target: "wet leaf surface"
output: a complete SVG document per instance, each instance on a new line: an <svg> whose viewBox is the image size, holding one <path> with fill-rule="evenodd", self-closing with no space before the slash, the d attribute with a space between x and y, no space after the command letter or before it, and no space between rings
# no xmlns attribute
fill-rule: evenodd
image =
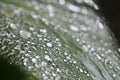
<svg viewBox="0 0 120 80"><path fill-rule="evenodd" d="M119 80L120 75L120 71L119 50L114 40L109 33L105 23L101 16L99 14L97 5L93 1L89 0L72 0L74 1L68 0L64 1L64 0L27 0L0 0L0 53L1 57L5 58L10 65L14 64L19 66L23 68L26 72L30 72L31 76L36 77L36 80ZM29 79L24 79L27 80Z"/></svg>

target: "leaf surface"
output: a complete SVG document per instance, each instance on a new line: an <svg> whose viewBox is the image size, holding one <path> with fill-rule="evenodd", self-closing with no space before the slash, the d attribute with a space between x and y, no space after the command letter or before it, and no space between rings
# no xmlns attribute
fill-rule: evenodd
<svg viewBox="0 0 120 80"><path fill-rule="evenodd" d="M120 75L120 71L119 50L114 40L111 36L102 17L99 14L97 5L91 0L65 0L67 1L61 0L0 0L0 53L1 57L5 58L9 64L14 64L19 66L23 68L26 72L28 72L34 77L37 79L31 78L31 80L119 80Z"/></svg>

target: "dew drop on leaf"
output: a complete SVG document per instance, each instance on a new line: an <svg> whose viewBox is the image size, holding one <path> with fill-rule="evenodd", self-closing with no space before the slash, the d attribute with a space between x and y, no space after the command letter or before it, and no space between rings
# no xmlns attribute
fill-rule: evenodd
<svg viewBox="0 0 120 80"><path fill-rule="evenodd" d="M59 2L61 5L65 4L65 0L59 0Z"/></svg>
<svg viewBox="0 0 120 80"><path fill-rule="evenodd" d="M48 47L52 47L52 43L48 42L47 45Z"/></svg>
<svg viewBox="0 0 120 80"><path fill-rule="evenodd" d="M30 37L31 37L31 33L27 31L23 30L19 30L21 31L19 32L21 37L26 39Z"/></svg>
<svg viewBox="0 0 120 80"><path fill-rule="evenodd" d="M36 58L32 58L32 62L36 63L37 61L37 59Z"/></svg>
<svg viewBox="0 0 120 80"><path fill-rule="evenodd" d="M10 23L10 28L13 29L17 29L17 27L14 23Z"/></svg>
<svg viewBox="0 0 120 80"><path fill-rule="evenodd" d="M48 61L52 61L52 60L49 55L45 55L44 58Z"/></svg>

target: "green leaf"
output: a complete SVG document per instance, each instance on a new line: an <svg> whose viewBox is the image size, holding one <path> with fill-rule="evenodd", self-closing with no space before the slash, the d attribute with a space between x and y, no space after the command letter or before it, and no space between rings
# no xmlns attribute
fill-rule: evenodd
<svg viewBox="0 0 120 80"><path fill-rule="evenodd" d="M4 68L0 67L0 74L5 72L2 80L58 80L119 80L120 75L120 71L119 50L115 41L111 36L107 28L102 16L98 13L99 7L91 0L65 0L67 1L61 0L0 0L0 55L1 57L0 62L3 67ZM9 76L10 72L15 72ZM7 73L6 68L9 68ZM5 76L9 75L8 79ZM6 62L1 62L4 60Z"/></svg>

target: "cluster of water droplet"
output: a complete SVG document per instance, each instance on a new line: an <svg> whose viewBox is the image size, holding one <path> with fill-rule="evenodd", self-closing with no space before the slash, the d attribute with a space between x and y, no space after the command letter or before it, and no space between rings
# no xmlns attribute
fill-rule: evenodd
<svg viewBox="0 0 120 80"><path fill-rule="evenodd" d="M109 80L114 79L119 79L119 75L120 73L117 71L120 71L118 55L117 54L118 52L114 50L112 45L114 45L113 41L108 33L105 29L105 27L98 16L94 11L94 9L98 10L98 7L94 4L92 0L75 0L76 3L80 4L84 3L86 4L90 4L87 6L93 6L93 10L89 9L89 7L79 6L72 3L72 1L66 0L61 0L55 1L53 0L29 1L26 0L24 1L26 5L32 9L27 10L22 8L23 7L19 8L11 6L9 8L4 5L6 4L1 4L0 7L0 17L1 15L0 21L4 21L5 22L0 22L0 48L1 55L5 57L6 55L9 59L9 63L16 63L24 66L26 70L28 70L32 72L35 76L42 76L44 80L59 80L63 79L78 80L82 80L86 78L90 80L95 79L93 80L100 79L105 79ZM100 72L100 70L102 71L104 72ZM5 9L8 8L8 10ZM112 51L111 49L112 46Z"/></svg>

